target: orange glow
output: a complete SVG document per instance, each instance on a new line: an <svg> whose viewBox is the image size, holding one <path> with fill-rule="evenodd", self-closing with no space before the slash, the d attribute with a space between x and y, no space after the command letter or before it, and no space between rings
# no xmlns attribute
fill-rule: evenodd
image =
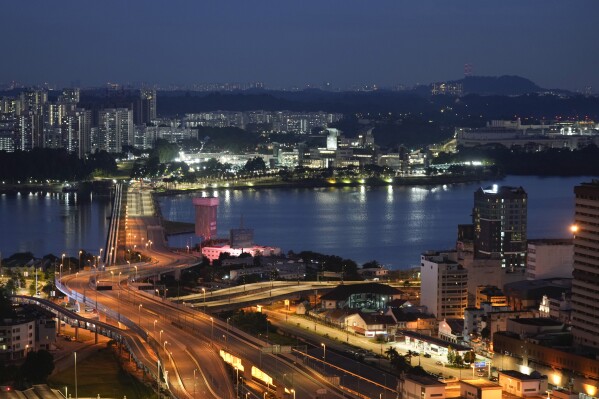
<svg viewBox="0 0 599 399"><path fill-rule="evenodd" d="M570 226L570 229L572 233L577 233L579 229L578 225L574 224Z"/></svg>
<svg viewBox="0 0 599 399"><path fill-rule="evenodd" d="M562 386L561 381L562 378L561 375L556 372L555 372L550 375L551 377L551 383L556 386Z"/></svg>
<svg viewBox="0 0 599 399"><path fill-rule="evenodd" d="M595 396L597 392L597 387L589 384L583 384L583 388L584 388L586 394L590 396Z"/></svg>

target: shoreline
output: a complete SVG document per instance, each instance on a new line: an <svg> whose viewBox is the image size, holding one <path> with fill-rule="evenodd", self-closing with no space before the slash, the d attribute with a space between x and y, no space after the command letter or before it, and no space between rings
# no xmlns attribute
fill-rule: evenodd
<svg viewBox="0 0 599 399"><path fill-rule="evenodd" d="M365 186L366 187L377 187L392 186L396 187L425 186L435 186L447 184L457 184L477 182L494 179L502 180L506 176L492 173L474 175L472 176L449 176L445 175L437 176L396 177L391 180L379 178L355 179L350 180L341 178L319 179L307 179L300 181L292 181L286 182L282 181L272 182L249 182L233 184L229 182L204 184L200 187L184 187L185 183L180 183L178 188L174 187L161 190L154 189L153 195L158 196L172 196L192 192L197 192L212 189L247 190L250 189L273 189L296 188L332 188L355 187Z"/></svg>

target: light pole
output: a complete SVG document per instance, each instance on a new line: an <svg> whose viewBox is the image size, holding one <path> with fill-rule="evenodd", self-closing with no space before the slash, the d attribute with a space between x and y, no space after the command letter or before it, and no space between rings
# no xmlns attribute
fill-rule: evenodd
<svg viewBox="0 0 599 399"><path fill-rule="evenodd" d="M194 387L194 399L196 396L196 373L197 369L194 369L193 371Z"/></svg>
<svg viewBox="0 0 599 399"><path fill-rule="evenodd" d="M321 343L321 345L323 348L323 371L327 370L326 369L326 345L323 343Z"/></svg>
<svg viewBox="0 0 599 399"><path fill-rule="evenodd" d="M204 312L206 312L206 292L205 288L202 288L203 296L204 308Z"/></svg>
<svg viewBox="0 0 599 399"><path fill-rule="evenodd" d="M213 340L214 340L213 336L214 328L214 321L213 317L210 317L211 323L211 345Z"/></svg>
<svg viewBox="0 0 599 399"><path fill-rule="evenodd" d="M139 304L138 308L139 312L138 317L138 324L140 328L141 326L141 309L143 305L141 304Z"/></svg>
<svg viewBox="0 0 599 399"><path fill-rule="evenodd" d="M296 393L295 389L292 388L291 391L292 394L293 392L293 399L296 399Z"/></svg>
<svg viewBox="0 0 599 399"><path fill-rule="evenodd" d="M159 333L159 341L163 340L162 339L162 335L164 331L161 329Z"/></svg>
<svg viewBox="0 0 599 399"><path fill-rule="evenodd" d="M155 319L153 323L154 330L154 334L155 336L156 328L156 324L158 320Z"/></svg>
<svg viewBox="0 0 599 399"><path fill-rule="evenodd" d="M138 269L137 265L134 265L135 271L135 279L137 282L138 276Z"/></svg>
<svg viewBox="0 0 599 399"><path fill-rule="evenodd" d="M78 399L78 394L77 375L77 353L75 350L74 355L74 368L75 386L75 399Z"/></svg>
<svg viewBox="0 0 599 399"><path fill-rule="evenodd" d="M114 288L114 272L112 271L110 271L111 275L113 290Z"/></svg>
<svg viewBox="0 0 599 399"><path fill-rule="evenodd" d="M79 263L78 268L81 269L82 261L81 256L83 252L81 249L79 252Z"/></svg>

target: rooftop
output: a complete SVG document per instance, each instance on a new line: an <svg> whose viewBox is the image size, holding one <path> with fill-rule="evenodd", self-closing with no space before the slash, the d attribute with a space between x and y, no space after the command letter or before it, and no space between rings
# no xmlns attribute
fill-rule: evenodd
<svg viewBox="0 0 599 399"><path fill-rule="evenodd" d="M547 379L547 376L542 375L539 373L534 373L530 375L522 373L518 371L514 370L503 370L498 372L500 373L498 374L503 374L510 377L521 380L522 381L532 380Z"/></svg>
<svg viewBox="0 0 599 399"><path fill-rule="evenodd" d="M402 295L401 291L388 285L376 283L366 283L362 284L339 285L329 292L321 296L322 300L347 300L351 295L358 294L368 293L380 295Z"/></svg>
<svg viewBox="0 0 599 399"><path fill-rule="evenodd" d="M527 325L536 326L547 327L554 326L556 327L564 325L561 321L554 320L549 318L518 318L516 319L512 319L514 322Z"/></svg>
<svg viewBox="0 0 599 399"><path fill-rule="evenodd" d="M437 378L430 376L416 375L410 374L406 374L404 378L407 380L410 380L415 382L421 385L428 386L443 386L447 384L440 382Z"/></svg>
<svg viewBox="0 0 599 399"><path fill-rule="evenodd" d="M497 389L501 390L501 386L498 384L485 379L480 378L478 379L466 379L459 381L462 383L479 388L484 389Z"/></svg>

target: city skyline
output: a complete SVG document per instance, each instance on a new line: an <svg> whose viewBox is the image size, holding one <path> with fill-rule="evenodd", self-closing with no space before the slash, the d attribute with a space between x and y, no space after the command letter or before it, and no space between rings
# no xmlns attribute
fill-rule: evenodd
<svg viewBox="0 0 599 399"><path fill-rule="evenodd" d="M47 82L64 87L75 81L84 86L100 86L107 82L187 85L202 82L263 82L271 88L330 84L334 88L346 88L358 85L393 86L399 84L411 85L458 79L464 75L464 64L472 64L472 74L482 76L517 75L531 79L541 87L580 90L599 86L595 70L599 60L599 45L595 39L593 17L599 9L596 2L581 0L573 2L503 2L499 4L471 4L461 1L443 4L427 1L416 4L401 4L388 1L369 3L331 1L324 4L293 4L273 2L182 3L144 2L143 7L119 2L88 3L64 2L61 7L43 2L5 4L0 23L3 37L17 36L20 40L6 40L4 51L9 55L0 66L0 80L36 84Z"/></svg>

